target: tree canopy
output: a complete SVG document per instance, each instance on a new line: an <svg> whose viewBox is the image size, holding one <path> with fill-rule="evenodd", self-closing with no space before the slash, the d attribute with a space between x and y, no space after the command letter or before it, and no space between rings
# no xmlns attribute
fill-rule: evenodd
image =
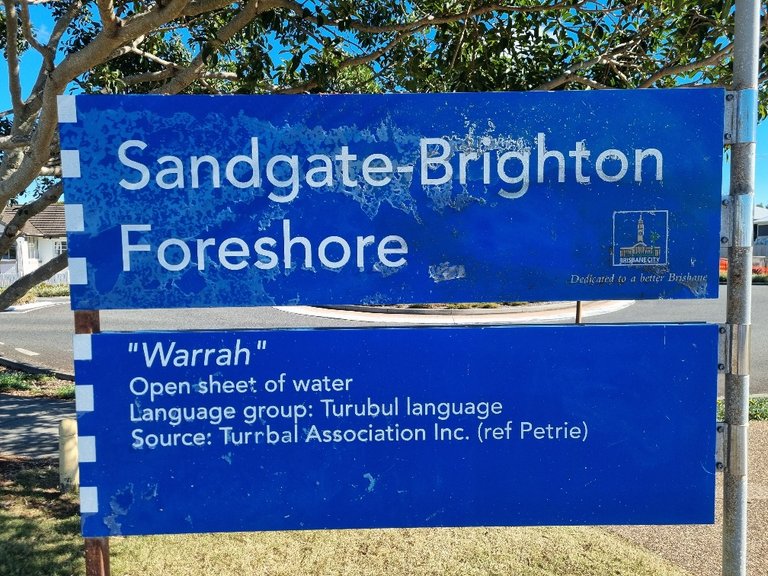
<svg viewBox="0 0 768 576"><path fill-rule="evenodd" d="M0 43L7 66L8 110L0 110L0 209L14 202L32 187L37 186L33 200L25 201L0 237L0 255L11 247L27 219L62 197L56 123L56 95L67 93L252 94L273 93L338 93L492 91L652 88L711 85L729 87L732 78L734 2L674 0L664 2L559 0L490 1L486 0L241 0L96 0L4 0L0 20ZM768 9L761 4L760 116L765 117L768 103ZM0 310L8 305L34 281L30 279L0 297ZM67 266L65 254L48 270L52 273ZM31 53L40 64L34 71L26 64Z"/></svg>

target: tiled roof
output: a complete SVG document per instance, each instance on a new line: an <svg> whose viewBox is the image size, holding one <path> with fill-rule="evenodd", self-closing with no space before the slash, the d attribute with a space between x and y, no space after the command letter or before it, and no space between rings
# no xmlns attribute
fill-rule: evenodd
<svg viewBox="0 0 768 576"><path fill-rule="evenodd" d="M66 235L66 228L63 204L52 204L36 215L31 217L22 229L24 235L28 236L49 237L47 238L61 237ZM5 207L0 215L0 221L4 226L12 219L17 208Z"/></svg>

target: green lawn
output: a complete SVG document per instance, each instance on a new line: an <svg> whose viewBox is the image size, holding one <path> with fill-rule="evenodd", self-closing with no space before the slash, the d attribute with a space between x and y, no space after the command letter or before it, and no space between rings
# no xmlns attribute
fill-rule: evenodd
<svg viewBox="0 0 768 576"><path fill-rule="evenodd" d="M110 538L112 576L210 576L243 575L305 576L312 575L398 576L413 575L458 576L489 575L542 576L687 576L685 572L616 536L596 528L467 528L463 529L420 529L317 531ZM55 461L26 461L0 456L0 576L67 576L84 574L77 499L71 495L60 495L57 489L58 477Z"/></svg>

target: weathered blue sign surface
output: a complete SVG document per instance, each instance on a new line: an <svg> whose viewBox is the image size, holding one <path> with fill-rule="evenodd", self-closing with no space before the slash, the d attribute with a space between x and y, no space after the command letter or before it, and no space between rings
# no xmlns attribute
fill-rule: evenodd
<svg viewBox="0 0 768 576"><path fill-rule="evenodd" d="M724 92L720 89L478 94L208 97L98 96L63 97L60 102L62 163L68 215L72 305L77 309L308 304L717 297Z"/></svg>
<svg viewBox="0 0 768 576"><path fill-rule="evenodd" d="M500 525L703 523L714 521L714 430L717 348L717 326L703 325L560 326L481 328L302 330L178 333L110 333L75 336L83 532L84 536L291 529Z"/></svg>

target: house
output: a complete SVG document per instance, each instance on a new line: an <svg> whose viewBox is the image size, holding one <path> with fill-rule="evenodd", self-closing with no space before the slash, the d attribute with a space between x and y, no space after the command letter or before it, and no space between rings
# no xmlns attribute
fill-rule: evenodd
<svg viewBox="0 0 768 576"><path fill-rule="evenodd" d="M761 206L754 206L753 213L753 256L756 260L755 264L760 265L765 265L765 260L768 255L768 209ZM721 236L728 237L731 233L731 220L730 209L725 203L721 210ZM720 258L728 258L728 249L726 245L721 245L720 252Z"/></svg>
<svg viewBox="0 0 768 576"><path fill-rule="evenodd" d="M755 206L754 213L754 243L753 256L758 257L768 257L768 209L760 206ZM760 264L765 265L765 260Z"/></svg>
<svg viewBox="0 0 768 576"><path fill-rule="evenodd" d="M29 219L22 229L22 233L16 240L13 247L0 257L0 286L7 285L20 276L31 272L63 252L67 250L67 243L64 210L64 204L54 204L46 207L43 211ZM4 229L14 216L17 207L6 207L0 214L0 230ZM66 282L67 274L59 274L54 281Z"/></svg>
<svg viewBox="0 0 768 576"><path fill-rule="evenodd" d="M754 238L756 239L763 237L768 237L768 208L760 206L755 206L754 211Z"/></svg>

